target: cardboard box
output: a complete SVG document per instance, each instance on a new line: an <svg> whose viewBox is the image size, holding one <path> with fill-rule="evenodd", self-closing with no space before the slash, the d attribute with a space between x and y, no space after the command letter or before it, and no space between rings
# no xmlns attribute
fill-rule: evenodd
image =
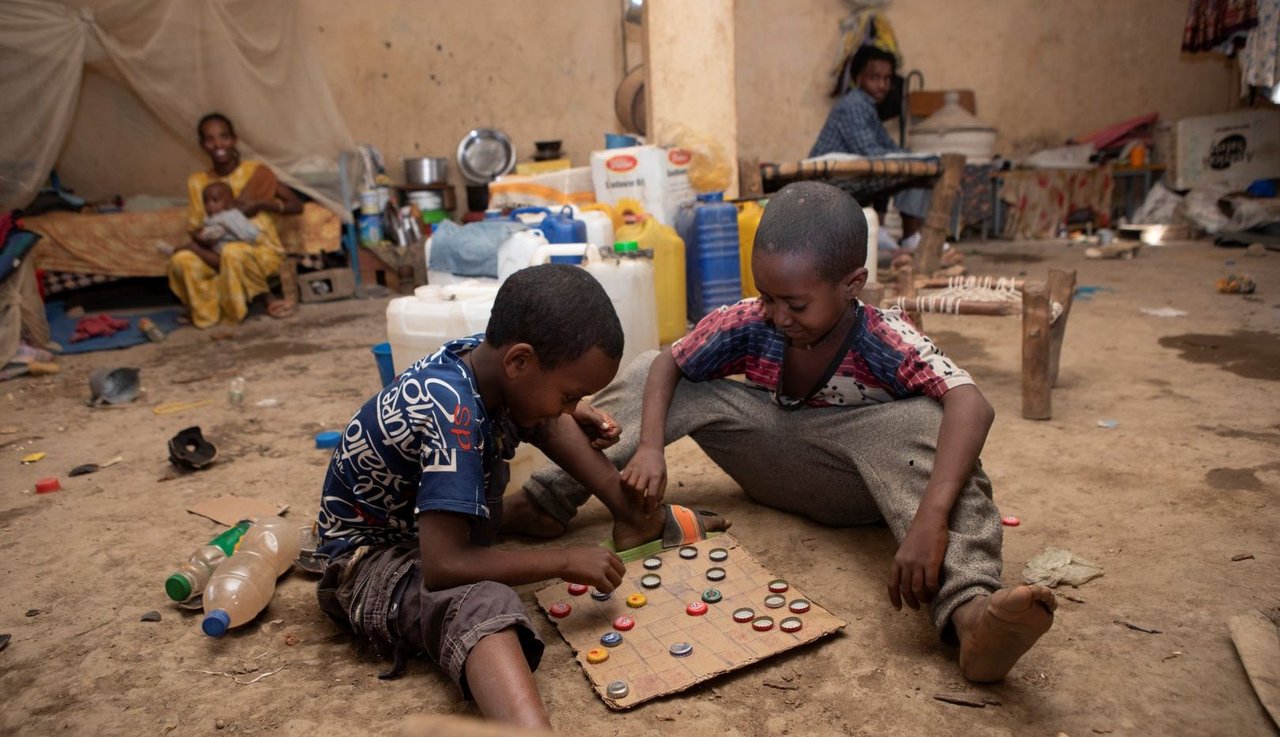
<svg viewBox="0 0 1280 737"><path fill-rule="evenodd" d="M1182 119L1176 122L1173 164L1175 170L1172 178L1176 189L1183 190L1214 183L1224 183L1233 188L1243 189L1255 180L1280 176L1280 111L1248 110L1233 113Z"/></svg>
<svg viewBox="0 0 1280 737"><path fill-rule="evenodd" d="M662 223L674 226L676 214L680 206L696 199L688 178L689 152L679 148L665 149L656 146L647 145L598 151L591 153L591 175L597 201L613 205L624 199L635 200Z"/></svg>

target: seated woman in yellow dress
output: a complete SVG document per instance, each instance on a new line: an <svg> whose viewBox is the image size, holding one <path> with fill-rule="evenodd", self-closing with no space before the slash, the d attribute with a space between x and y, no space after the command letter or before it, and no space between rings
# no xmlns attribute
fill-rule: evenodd
<svg viewBox="0 0 1280 737"><path fill-rule="evenodd" d="M202 117L197 127L200 146L211 159L211 170L193 173L188 179L190 243L175 250L169 264L169 287L189 310L192 325L205 329L221 322L239 323L247 316L250 303L262 294L266 296L268 314L282 318L292 312L292 303L272 296L267 279L278 270L284 253L273 219L273 215L302 213L302 203L294 192L279 182L268 166L256 160L241 160L233 125L228 118L217 112ZM204 238L200 233L206 218L203 197L204 188L213 181L223 181L231 187L235 206L258 227L259 235L253 243L229 242L216 249L217 241Z"/></svg>

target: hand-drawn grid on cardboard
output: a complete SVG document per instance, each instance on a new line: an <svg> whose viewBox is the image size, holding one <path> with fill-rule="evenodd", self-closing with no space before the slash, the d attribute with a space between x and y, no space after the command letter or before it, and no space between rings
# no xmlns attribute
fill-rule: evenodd
<svg viewBox="0 0 1280 737"><path fill-rule="evenodd" d="M600 603L587 594L572 595L563 581L537 591L537 601L545 613L556 602L566 602L573 608L566 618L548 616L571 648L597 694L613 709L628 709L646 701L683 690L695 684L808 643L846 627L846 623L818 605L793 585L782 595L787 603L803 598L811 604L807 612L795 615L788 607L766 608L769 582L780 578L769 572L728 534L695 543L699 556L685 560L672 548L659 554L663 567L647 571L639 560L628 564L624 580L611 598ZM623 643L608 649L608 660L595 664L587 662L587 651L602 647L599 637L614 630L613 621L624 614L635 619L635 628L622 632ZM734 622L733 611L746 607L753 609L756 617L771 616L775 623L770 631L755 631L751 622ZM701 601L705 589L718 589L723 598L700 617L686 613L688 604ZM782 632L778 624L789 615L801 618L803 627L795 633ZM608 694L607 684L620 680L628 683L628 695L616 699ZM654 572L662 577L662 586L645 590L640 584L641 577ZM685 657L672 656L670 646L681 641L693 645L693 652ZM638 609L627 606L627 598L636 592L646 595L648 604ZM714 548L726 548L730 556L723 562L711 562L707 553ZM705 576L710 567L722 567L727 574L723 581L711 582Z"/></svg>

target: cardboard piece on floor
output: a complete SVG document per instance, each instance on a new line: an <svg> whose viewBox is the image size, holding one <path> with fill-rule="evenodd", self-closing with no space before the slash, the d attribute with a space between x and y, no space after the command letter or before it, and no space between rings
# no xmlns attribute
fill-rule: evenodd
<svg viewBox="0 0 1280 737"><path fill-rule="evenodd" d="M202 501L187 508L188 512L205 517L226 526L231 526L245 519L256 520L260 518L284 514L289 506L231 495L223 495L211 500Z"/></svg>
<svg viewBox="0 0 1280 737"><path fill-rule="evenodd" d="M1276 725L1280 727L1280 632L1272 621L1259 611L1251 611L1231 618L1228 623L1231 636L1250 682L1258 698Z"/></svg>
<svg viewBox="0 0 1280 737"><path fill-rule="evenodd" d="M696 543L698 557L684 560L675 548L661 552L662 568L648 572L639 560L628 564L623 582L610 599L600 603L587 594L571 595L562 581L538 591L537 600L544 613L556 602L566 602L573 608L566 618L548 617L571 648L596 693L613 709L624 710L658 697L682 691L690 686L812 642L847 625L792 585L784 595L786 602L804 598L811 603L808 612L794 615L787 606L774 609L765 607L769 581L777 579L727 534ZM610 658L599 664L587 663L587 651L601 647L600 636L614 630L612 622L623 614L635 619L634 629L622 632L623 644L607 649ZM765 633L754 630L751 623L735 623L732 611L749 606L757 616L773 617L774 627ZM700 600L705 589L717 588L724 597L702 616L689 616L686 605ZM777 624L788 616L798 616L804 624L799 632L783 633ZM630 689L625 697L613 698L607 692L609 682L624 680ZM669 647L678 641L692 644L694 652L682 658L670 655ZM661 576L662 585L654 590L640 587L640 578L650 572ZM714 566L726 570L726 579L714 583L706 579L706 570ZM627 598L634 593L643 593L649 602L642 608L628 608ZM730 556L724 562L712 563L707 554L713 548L726 548Z"/></svg>

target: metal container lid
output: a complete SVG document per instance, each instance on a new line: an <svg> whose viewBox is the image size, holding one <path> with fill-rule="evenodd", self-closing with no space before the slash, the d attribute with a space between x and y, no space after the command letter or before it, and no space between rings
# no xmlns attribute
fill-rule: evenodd
<svg viewBox="0 0 1280 737"><path fill-rule="evenodd" d="M516 155L514 147L506 134L499 130L490 128L477 128L472 130L459 142L456 157L459 169L469 183L484 184L512 171L515 166Z"/></svg>

